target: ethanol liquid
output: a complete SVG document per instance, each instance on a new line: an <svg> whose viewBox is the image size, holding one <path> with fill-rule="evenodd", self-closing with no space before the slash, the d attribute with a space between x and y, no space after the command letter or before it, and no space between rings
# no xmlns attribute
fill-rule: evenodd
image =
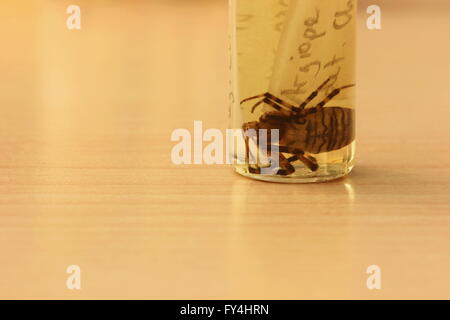
<svg viewBox="0 0 450 320"><path fill-rule="evenodd" d="M230 49L232 80L230 123L232 129L240 129L244 123L258 121L263 114L274 110L270 105L262 104L252 113L252 107L258 100L239 104L244 99L267 92L297 107L328 78L328 83L307 107L312 108L322 101L335 88L355 84L355 39L356 1L352 0L230 0ZM335 179L347 175L354 166L355 145L354 141L338 150L313 154L305 153L317 159L318 170L312 171L300 161L291 162L296 171L287 176L255 174L250 172L248 164L235 164L234 168L240 174L257 179L278 182L315 182ZM332 99L325 107L335 106L354 109L355 105L355 88L348 88Z"/></svg>

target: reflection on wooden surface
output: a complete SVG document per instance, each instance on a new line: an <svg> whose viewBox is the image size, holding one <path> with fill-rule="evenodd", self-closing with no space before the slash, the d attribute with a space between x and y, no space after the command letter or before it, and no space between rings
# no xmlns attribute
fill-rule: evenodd
<svg viewBox="0 0 450 320"><path fill-rule="evenodd" d="M193 120L203 120L206 127L226 128L228 83L226 29L226 1L138 1L117 3L80 1L84 18L81 32L70 32L65 29L65 5L49 0L23 3L5 0L0 6L0 34L6 46L1 51L0 96L0 237L0 298L400 298L447 298L449 258L450 175L448 122L450 97L447 88L449 45L437 37L450 24L444 11L417 7L384 12L383 31L366 31L363 10L360 17L358 83L358 167L350 178L325 184L307 185L276 185L248 180L236 175L226 166L173 166L170 160L170 133L177 128L192 128ZM366 269L374 263L383 270L383 289L375 293L366 289ZM68 291L65 286L67 265L76 264L82 268L82 291Z"/></svg>

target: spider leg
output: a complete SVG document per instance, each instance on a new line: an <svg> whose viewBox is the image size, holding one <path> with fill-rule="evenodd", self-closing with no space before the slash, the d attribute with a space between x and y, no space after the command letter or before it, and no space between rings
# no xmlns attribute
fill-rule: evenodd
<svg viewBox="0 0 450 320"><path fill-rule="evenodd" d="M352 85L348 85L338 88L334 89L325 99L316 105L315 108L321 108L323 107L336 96L339 95L342 90L356 86L353 83Z"/></svg>
<svg viewBox="0 0 450 320"><path fill-rule="evenodd" d="M299 160L305 164L312 172L317 171L319 168L319 166L316 159L314 157L310 156L299 155L295 155L298 159Z"/></svg>
<svg viewBox="0 0 450 320"><path fill-rule="evenodd" d="M254 112L258 106L265 102L265 99L258 101L253 107L252 106L251 113L255 113Z"/></svg>
<svg viewBox="0 0 450 320"><path fill-rule="evenodd" d="M249 137L245 137L245 148L246 146L245 155L245 163L249 163L249 156L250 152L249 143Z"/></svg>
<svg viewBox="0 0 450 320"><path fill-rule="evenodd" d="M319 167L315 158L311 156L306 156L304 151L299 149L294 148L285 146L276 146L268 144L269 145L264 144L267 149L267 154L269 158L273 156L272 153L272 147L277 148L279 152L277 152L279 159L279 168L275 174L277 175L286 176L291 174L295 172L295 167L290 163L298 160L302 162L312 171L317 171ZM254 174L261 174L261 168L257 160L256 164L250 164L250 152L251 152L249 144L251 139L247 136L245 138L246 158L246 162L248 165L248 172ZM293 156L287 158L281 153L291 154ZM256 136L256 142L259 149L259 145L259 136ZM244 127L245 130L249 128Z"/></svg>
<svg viewBox="0 0 450 320"><path fill-rule="evenodd" d="M253 153L250 149L250 141L251 137L247 134L248 130L253 130L257 131L258 127L257 122L250 122L248 123L244 123L242 127L242 134L245 144L245 163L250 165L250 155L252 156L252 160L256 159ZM256 134L256 140L258 146L259 144L259 136L260 135Z"/></svg>
<svg viewBox="0 0 450 320"><path fill-rule="evenodd" d="M261 174L260 160L259 149L261 145L260 142L260 137L258 133L254 138L252 138L244 133L245 149L245 163L247 164L248 172L255 174ZM257 121L252 123L247 123L243 125L244 132L249 129L258 130ZM256 150L250 150L250 140L256 143ZM270 140L270 131L268 134ZM267 155L270 156L270 150ZM254 152L252 151L256 151L256 155ZM264 142L264 147L266 144Z"/></svg>
<svg viewBox="0 0 450 320"><path fill-rule="evenodd" d="M280 154L279 157L280 159L279 164L280 168L277 172L276 174L278 175L285 176L289 175L295 172L295 169L290 162L284 155Z"/></svg>
<svg viewBox="0 0 450 320"><path fill-rule="evenodd" d="M278 151L286 153L293 154L293 156L288 159L286 159L290 162L291 162L299 160L305 164L311 171L317 171L319 167L315 158L311 156L305 156L305 152L301 150L293 148L282 146L280 146Z"/></svg>
<svg viewBox="0 0 450 320"><path fill-rule="evenodd" d="M248 172L252 174L261 174L261 168L259 166L253 167L249 165L248 168Z"/></svg>
<svg viewBox="0 0 450 320"><path fill-rule="evenodd" d="M265 103L273 107L277 110L279 111L283 108L287 109L287 110L295 112L299 111L299 109L295 106L279 98L268 92L266 92L266 93L248 98L241 101L241 104L248 101L259 98L263 98L263 99L255 104L252 109L252 114L254 111L260 104Z"/></svg>
<svg viewBox="0 0 450 320"><path fill-rule="evenodd" d="M283 108L274 102L272 101L268 98L265 98L261 100L254 105L251 110L251 114L252 112L253 114L257 107L263 103L267 104L272 107L278 111L281 111Z"/></svg>
<svg viewBox="0 0 450 320"><path fill-rule="evenodd" d="M290 162L283 154L279 153L278 152L279 157L278 166L278 170L274 171L274 174L278 175L285 176L289 175L295 172L295 168L294 167ZM252 173L257 174L261 174L261 169L258 165L256 168L249 166L249 172ZM268 152L270 153L270 144Z"/></svg>
<svg viewBox="0 0 450 320"><path fill-rule="evenodd" d="M302 110L311 102L326 85L331 79L331 77L330 77L315 90L310 95L305 101L301 103L297 109Z"/></svg>
<svg viewBox="0 0 450 320"><path fill-rule="evenodd" d="M260 105L262 103L264 103L272 107L278 111L284 110L283 109L283 108L275 102L269 99L269 98L265 98L258 103L252 108L252 114L255 111L256 107Z"/></svg>
<svg viewBox="0 0 450 320"><path fill-rule="evenodd" d="M249 141L250 139L247 135L245 138L246 153L245 156L245 162L247 165L249 173L255 174L259 174L261 173L261 169L256 162L255 166L257 167L253 167L250 163L250 152Z"/></svg>
<svg viewBox="0 0 450 320"><path fill-rule="evenodd" d="M299 112L299 108L269 93L267 93L267 97L275 102L280 105L291 111L297 112L298 110Z"/></svg>
<svg viewBox="0 0 450 320"><path fill-rule="evenodd" d="M269 92L267 92L262 94L247 98L241 101L241 104L245 103L245 102L259 98L268 98L289 109L296 108L295 106L279 98Z"/></svg>
<svg viewBox="0 0 450 320"><path fill-rule="evenodd" d="M263 93L265 94L262 94L250 97L245 99L240 102L240 104L242 104L248 101L253 100L259 98L261 98L266 97L267 93Z"/></svg>
<svg viewBox="0 0 450 320"><path fill-rule="evenodd" d="M287 176L295 172L295 168L291 165L289 160L282 154L278 152L279 159L278 163L279 169L275 172L273 172L277 175ZM262 170L258 163L252 166L249 162L248 167L248 172L254 174L261 174ZM267 149L269 159L272 155L271 150L271 145L268 145L268 151ZM247 152L249 152L248 144L248 140L246 139Z"/></svg>

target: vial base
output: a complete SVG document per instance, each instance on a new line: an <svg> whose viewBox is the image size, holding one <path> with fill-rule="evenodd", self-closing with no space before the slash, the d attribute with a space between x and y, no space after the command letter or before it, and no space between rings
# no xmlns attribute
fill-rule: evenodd
<svg viewBox="0 0 450 320"><path fill-rule="evenodd" d="M299 161L292 163L295 170L292 174L284 176L282 175L271 175L250 173L248 164L236 164L233 166L235 171L239 174L246 177L262 181L284 183L309 183L324 182L339 179L349 174L352 170L354 166L355 149L355 145L354 141L351 145L336 151L315 155L314 155L319 165L318 170L312 171Z"/></svg>
<svg viewBox="0 0 450 320"><path fill-rule="evenodd" d="M244 165L235 165L234 168L235 172L245 177L267 182L286 183L315 183L335 180L346 176L353 170L353 164L331 164L329 165L320 167L317 171L312 172L307 168L303 166L294 166L296 169L296 174L286 176L254 174L249 172L248 166Z"/></svg>

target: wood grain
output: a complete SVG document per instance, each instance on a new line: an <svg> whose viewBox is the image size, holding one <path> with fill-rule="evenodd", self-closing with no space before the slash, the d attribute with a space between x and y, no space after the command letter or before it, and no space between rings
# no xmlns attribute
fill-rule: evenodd
<svg viewBox="0 0 450 320"><path fill-rule="evenodd" d="M450 27L446 11L435 9L427 2L413 2L406 11L385 7L382 31L368 31L365 27L365 13L361 10L359 24L357 131L358 154L357 167L351 177L330 183L309 185L282 185L252 181L234 174L228 166L175 166L170 162L171 132L178 128L192 128L194 120L203 120L205 127L226 129L228 108L227 25L226 1L139 1L115 3L79 1L83 11L82 31L70 33L65 27L65 5L51 1L30 1L29 5L4 0L0 6L0 36L3 42L0 70L0 298L78 299L85 298L165 299L266 298L282 299L319 298L449 298L450 240L450 159L448 119L450 115L448 85L450 47L442 33ZM82 291L66 290L66 267L74 263L82 268ZM366 287L366 267L375 264L382 268L382 291L369 291Z"/></svg>

